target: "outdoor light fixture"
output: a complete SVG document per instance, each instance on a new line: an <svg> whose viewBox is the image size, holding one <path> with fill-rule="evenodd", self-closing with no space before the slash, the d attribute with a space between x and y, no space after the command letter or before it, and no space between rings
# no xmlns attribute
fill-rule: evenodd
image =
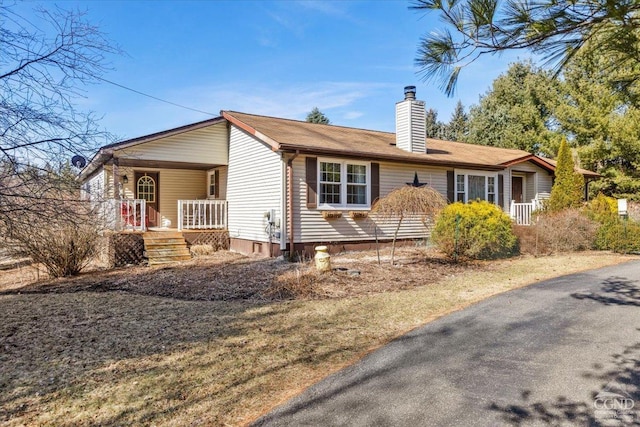
<svg viewBox="0 0 640 427"><path fill-rule="evenodd" d="M128 183L128 179L127 175L123 175L122 177L122 181L125 185L126 184Z"/></svg>

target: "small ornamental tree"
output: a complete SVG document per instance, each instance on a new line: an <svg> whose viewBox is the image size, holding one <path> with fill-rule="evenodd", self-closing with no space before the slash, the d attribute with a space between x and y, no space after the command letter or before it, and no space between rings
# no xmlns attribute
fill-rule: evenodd
<svg viewBox="0 0 640 427"><path fill-rule="evenodd" d="M323 124L330 124L330 122L329 118L316 107L314 107L312 111L308 113L307 118L306 116L306 121L310 123Z"/></svg>
<svg viewBox="0 0 640 427"><path fill-rule="evenodd" d="M392 243L391 263L394 263L395 246L399 230L402 223L405 218L411 216L419 216L426 228L428 222L436 216L447 204L446 199L436 190L431 187L425 186L419 187L409 186L405 186L396 189L379 199L372 209L372 213L382 220L386 220L397 221Z"/></svg>
<svg viewBox="0 0 640 427"><path fill-rule="evenodd" d="M555 179L547 207L552 212L557 212L569 208L576 208L580 206L583 198L584 182L583 176L574 170L574 163L568 146L566 140L562 140L559 150L555 174Z"/></svg>

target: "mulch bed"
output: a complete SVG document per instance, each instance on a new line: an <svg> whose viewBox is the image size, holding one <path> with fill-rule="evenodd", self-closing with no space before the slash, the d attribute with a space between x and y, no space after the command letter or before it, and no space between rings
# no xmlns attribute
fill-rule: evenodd
<svg viewBox="0 0 640 427"><path fill-rule="evenodd" d="M186 300L219 301L245 300L262 301L296 298L335 298L398 290L434 283L443 278L472 269L481 268L479 263L456 264L451 262L432 250L413 248L402 248L396 251L396 263L391 265L388 249L382 252L379 266L375 252L344 253L332 257L333 272L323 274L316 272L312 262L294 263L281 260L252 258L222 250L210 256L197 257L190 261L155 267L137 266L106 271L93 271L74 278L64 278L37 282L18 287L10 286L0 287L0 294L98 292L122 291L143 295L156 296ZM302 279L313 285L313 291L296 293L295 288ZM284 283L295 291L287 293L273 292L273 287Z"/></svg>

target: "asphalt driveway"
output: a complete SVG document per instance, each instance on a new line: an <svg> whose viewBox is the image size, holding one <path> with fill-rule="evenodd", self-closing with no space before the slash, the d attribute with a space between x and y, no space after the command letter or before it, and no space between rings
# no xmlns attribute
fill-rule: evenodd
<svg viewBox="0 0 640 427"><path fill-rule="evenodd" d="M620 265L554 279L494 297L417 329L368 356L358 363L318 383L296 398L257 421L255 425L267 426L507 426L552 425L557 426L640 425L640 260Z"/></svg>

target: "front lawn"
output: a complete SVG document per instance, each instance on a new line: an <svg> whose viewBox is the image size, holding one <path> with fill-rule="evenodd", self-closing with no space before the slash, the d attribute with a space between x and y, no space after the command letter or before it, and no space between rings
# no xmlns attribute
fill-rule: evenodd
<svg viewBox="0 0 640 427"><path fill-rule="evenodd" d="M496 262L453 265L439 258L426 257L420 249L402 249L399 254L400 266L376 265L374 253L344 254L332 260L342 270L319 276L303 265L251 259L226 252L171 267L137 267L109 272L95 272L76 278L25 285L26 269L0 273L0 423L11 426L26 425L243 425L319 380L410 329L494 294L558 275L618 263L633 258L607 253L583 253L540 258L526 257ZM294 295L301 286L303 299L276 300Z"/></svg>

